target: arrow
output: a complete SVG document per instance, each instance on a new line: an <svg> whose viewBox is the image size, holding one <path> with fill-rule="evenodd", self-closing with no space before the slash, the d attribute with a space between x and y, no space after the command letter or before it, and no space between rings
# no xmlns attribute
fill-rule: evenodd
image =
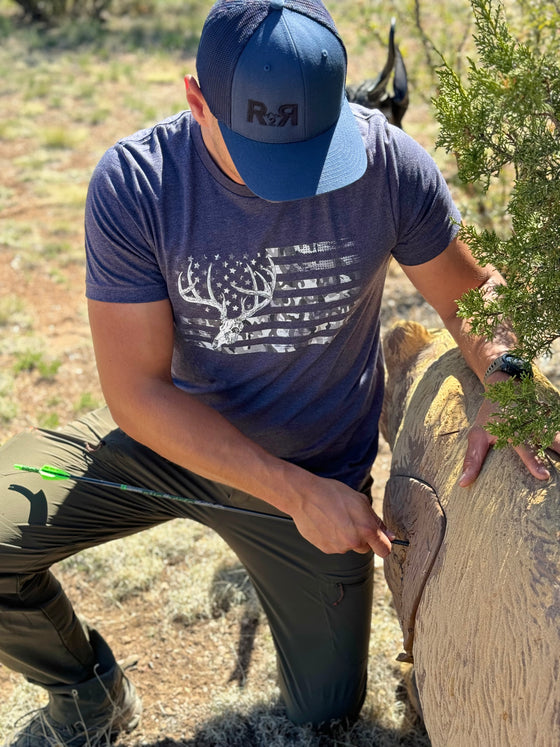
<svg viewBox="0 0 560 747"><path fill-rule="evenodd" d="M142 487L135 486L79 475L75 475L63 469L48 464L41 467L36 467L25 465L15 464L14 468L22 471L36 473L46 480L71 480L93 484L154 497L181 501L200 506L260 517L286 521L292 521L291 517L255 511L234 506L224 505L173 494L158 491Z"/></svg>
<svg viewBox="0 0 560 747"><path fill-rule="evenodd" d="M14 468L23 471L36 473L46 480L72 480L89 483L130 492L134 492L153 497L176 500L200 506L260 517L285 521L292 521L291 517L265 513L237 507L219 504L153 490L147 488L135 486L79 475L74 475L63 469L49 465L44 465L40 467L34 467L15 463ZM409 542L405 540L394 539L390 541L395 545L409 546Z"/></svg>

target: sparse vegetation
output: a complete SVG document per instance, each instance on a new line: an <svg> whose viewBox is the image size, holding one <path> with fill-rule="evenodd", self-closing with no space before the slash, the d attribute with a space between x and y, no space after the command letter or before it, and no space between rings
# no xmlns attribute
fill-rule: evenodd
<svg viewBox="0 0 560 747"><path fill-rule="evenodd" d="M0 327L7 327L11 325L21 324L21 321L24 317L24 313L25 305L22 299L18 296L14 294L8 294L0 299Z"/></svg>
<svg viewBox="0 0 560 747"><path fill-rule="evenodd" d="M55 376L62 362L56 359L52 360L47 359L43 352L33 349L28 349L16 353L13 368L14 373L17 374L23 371L31 372L32 371L37 371L41 377L46 380L52 380Z"/></svg>
<svg viewBox="0 0 560 747"><path fill-rule="evenodd" d="M84 392L75 403L73 408L76 415L94 410L102 405L102 401L96 397L90 392Z"/></svg>
<svg viewBox="0 0 560 747"><path fill-rule="evenodd" d="M38 425L42 428L48 430L55 430L61 425L59 416L53 412L47 413L38 413Z"/></svg>
<svg viewBox="0 0 560 747"><path fill-rule="evenodd" d="M7 424L15 418L18 412L18 408L17 404L13 399L13 383L11 378L4 374L0 374L0 425Z"/></svg>

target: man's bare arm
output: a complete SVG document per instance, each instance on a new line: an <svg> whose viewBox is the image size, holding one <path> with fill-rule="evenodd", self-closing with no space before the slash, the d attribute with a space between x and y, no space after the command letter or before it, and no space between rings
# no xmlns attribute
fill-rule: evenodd
<svg viewBox="0 0 560 747"><path fill-rule="evenodd" d="M352 549L362 553L372 549L383 557L390 552L390 543L379 520L365 496L336 481L318 477L297 466L273 456L242 433L217 412L175 386L171 378L171 363L173 344L173 321L169 301L141 304L118 304L90 301L88 309L98 369L105 399L117 424L133 438L170 460L201 475L257 496L291 516L302 536L326 553L342 553Z"/></svg>
<svg viewBox="0 0 560 747"><path fill-rule="evenodd" d="M490 295L496 286L505 282L500 273L491 266L481 267L474 259L467 245L456 238L441 255L428 262L417 266L403 266L403 270L418 290L437 312L457 343L466 361L484 385L509 378L506 373L496 372L485 381L485 373L492 362L501 354L515 347L517 340L506 320L498 326L494 338L489 341L471 334L469 321L457 316L458 307L456 301L470 288L481 288ZM489 400L484 400L474 425L470 431L460 484L466 486L474 482L479 473L488 451L496 441L485 428L497 406ZM540 479L548 479L548 470L532 450L524 446L520 446L515 449L531 474ZM552 447L560 452L560 433Z"/></svg>

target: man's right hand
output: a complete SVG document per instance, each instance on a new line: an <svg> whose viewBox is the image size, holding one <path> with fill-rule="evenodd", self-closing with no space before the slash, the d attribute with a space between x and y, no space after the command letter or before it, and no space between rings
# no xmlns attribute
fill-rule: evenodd
<svg viewBox="0 0 560 747"><path fill-rule="evenodd" d="M298 530L303 537L322 551L329 554L344 553L351 551L365 553L372 550L381 557L386 557L391 551L391 541L394 537L374 511L367 497L362 493L355 491L338 481L322 478L320 482L321 491L315 495L308 493L300 502L296 511L292 509L291 514Z"/></svg>

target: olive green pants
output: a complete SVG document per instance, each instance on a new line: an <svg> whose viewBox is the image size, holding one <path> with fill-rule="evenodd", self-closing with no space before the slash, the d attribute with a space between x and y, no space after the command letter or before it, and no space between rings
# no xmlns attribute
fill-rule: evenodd
<svg viewBox="0 0 560 747"><path fill-rule="evenodd" d="M85 548L135 533L171 519L188 518L212 527L228 543L248 571L266 613L277 651L280 690L290 718L297 723L321 723L336 718L353 718L359 713L365 693L373 578L373 557L350 552L343 555L326 555L302 538L291 521L220 510L76 481L45 481L39 474L17 471L12 465L20 463L36 466L51 464L75 474L146 487L153 490L271 513L275 509L255 498L200 477L165 460L119 431L104 407L56 432L37 430L19 435L0 448L0 662L48 690L52 709L60 715L65 695L82 685L94 713L97 706L90 686L99 667L99 650L104 650L103 670L111 671L107 644L80 623L60 585L49 570L51 565ZM88 703L81 703L87 719Z"/></svg>

